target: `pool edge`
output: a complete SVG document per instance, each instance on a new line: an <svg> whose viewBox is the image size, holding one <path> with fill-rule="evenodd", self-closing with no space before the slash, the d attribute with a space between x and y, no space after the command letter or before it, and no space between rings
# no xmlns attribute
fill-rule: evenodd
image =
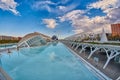
<svg viewBox="0 0 120 80"><path fill-rule="evenodd" d="M1 73L3 78L5 79L3 80L12 80L12 78L4 71L2 67L0 67L0 73Z"/></svg>

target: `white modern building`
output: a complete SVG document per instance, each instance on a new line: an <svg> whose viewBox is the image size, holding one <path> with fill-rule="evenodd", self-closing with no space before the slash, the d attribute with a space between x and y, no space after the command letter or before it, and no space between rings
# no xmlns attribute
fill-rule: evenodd
<svg viewBox="0 0 120 80"><path fill-rule="evenodd" d="M37 46L44 45L49 41L52 39L50 37L40 33L36 32L33 33L31 33L26 35L19 41L18 46L19 47L30 47Z"/></svg>
<svg viewBox="0 0 120 80"><path fill-rule="evenodd" d="M100 41L101 43L108 42L108 41L104 28L103 28Z"/></svg>

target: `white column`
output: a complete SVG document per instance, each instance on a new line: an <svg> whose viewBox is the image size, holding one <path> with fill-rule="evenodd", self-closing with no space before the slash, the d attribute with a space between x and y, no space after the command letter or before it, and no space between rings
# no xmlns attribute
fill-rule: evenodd
<svg viewBox="0 0 120 80"><path fill-rule="evenodd" d="M119 80L120 80L120 76L116 79Z"/></svg>
<svg viewBox="0 0 120 80"><path fill-rule="evenodd" d="M110 55L108 57L107 55L107 60L104 66L103 65L103 69L105 69L109 62L113 57L112 57L114 53L114 51L111 51ZM107 52L107 54L108 54L108 53Z"/></svg>
<svg viewBox="0 0 120 80"><path fill-rule="evenodd" d="M71 47L73 48L74 46L74 42Z"/></svg>
<svg viewBox="0 0 120 80"><path fill-rule="evenodd" d="M103 69L105 69L111 59L109 58L108 58L104 66L103 65Z"/></svg>
<svg viewBox="0 0 120 80"><path fill-rule="evenodd" d="M25 44L28 46L26 47L30 47L26 41Z"/></svg>
<svg viewBox="0 0 120 80"><path fill-rule="evenodd" d="M83 53L81 52L85 49L82 49L78 52L81 53Z"/></svg>
<svg viewBox="0 0 120 80"><path fill-rule="evenodd" d="M79 44L78 44L75 49L76 51L79 46Z"/></svg>
<svg viewBox="0 0 120 80"><path fill-rule="evenodd" d="M75 46L74 45L74 43L72 41L71 47Z"/></svg>
<svg viewBox="0 0 120 80"><path fill-rule="evenodd" d="M82 48L79 52L79 53L83 53L81 52L86 49L83 49L87 46L83 45L82 44Z"/></svg>
<svg viewBox="0 0 120 80"><path fill-rule="evenodd" d="M91 59L90 58L94 53L94 52L98 50L99 48L96 47L93 51L91 46L91 52L88 57L87 59Z"/></svg>
<svg viewBox="0 0 120 80"><path fill-rule="evenodd" d="M76 44L75 42L72 47L73 49Z"/></svg>

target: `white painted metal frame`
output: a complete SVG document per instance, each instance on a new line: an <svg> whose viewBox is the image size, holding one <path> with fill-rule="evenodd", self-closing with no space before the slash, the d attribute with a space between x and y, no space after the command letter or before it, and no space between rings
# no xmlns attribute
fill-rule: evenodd
<svg viewBox="0 0 120 80"><path fill-rule="evenodd" d="M100 44L88 44L88 43L79 43L79 42L74 42L74 41L64 41L65 43L70 44L72 48L74 48L74 50L77 50L79 46L80 47L81 45L82 49L78 52L81 53L86 50L85 49L86 47L90 47L90 54L89 54L88 59L90 59L91 57L97 50L103 49L105 52L107 56L107 60L106 63L104 64L103 69L105 69L112 58L113 59L115 57L120 54L120 46L114 46L114 45L100 45ZM77 46L75 47L75 45ZM108 53L110 53L109 55ZM75 47L75 48L74 47Z"/></svg>
<svg viewBox="0 0 120 80"><path fill-rule="evenodd" d="M33 39L38 36L38 37L42 37L40 35L36 35L36 36L31 37L22 42L18 43L18 47L19 46L25 43L27 46L28 47L30 47L27 42L28 40Z"/></svg>

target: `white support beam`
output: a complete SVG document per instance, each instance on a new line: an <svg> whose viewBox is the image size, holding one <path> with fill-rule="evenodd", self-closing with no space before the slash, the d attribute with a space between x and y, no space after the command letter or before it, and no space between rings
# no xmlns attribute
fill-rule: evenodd
<svg viewBox="0 0 120 80"><path fill-rule="evenodd" d="M77 50L80 45L81 44L77 44L76 48L74 49Z"/></svg>
<svg viewBox="0 0 120 80"><path fill-rule="evenodd" d="M81 53L83 53L81 52L85 49L82 49L78 52Z"/></svg>
<svg viewBox="0 0 120 80"><path fill-rule="evenodd" d="M76 44L74 42L73 41L71 48L72 47Z"/></svg>
<svg viewBox="0 0 120 80"><path fill-rule="evenodd" d="M109 63L111 59L112 59L118 55L120 54L120 47L118 46L114 46L110 45L112 46L104 45L100 45L90 44L82 43L78 43L71 41L70 42L68 41L65 42L68 43L70 46L76 50L77 50L79 46L82 46L82 49L78 52L81 53L85 50L86 47L90 47L91 48L90 53L88 57L88 60L95 52L96 51L100 49L104 49L107 57L107 60L103 67L103 69L105 69ZM94 48L96 49L91 49ZM110 55L109 53L110 51ZM76 47L75 46L76 44ZM75 48L74 48L74 47L75 47Z"/></svg>
<svg viewBox="0 0 120 80"><path fill-rule="evenodd" d="M72 43L71 46L72 48L74 45L74 43Z"/></svg>
<svg viewBox="0 0 120 80"><path fill-rule="evenodd" d="M26 47L30 47L26 41L25 44L28 46Z"/></svg>
<svg viewBox="0 0 120 80"><path fill-rule="evenodd" d="M71 42L71 44L70 42L71 46L75 43Z"/></svg>
<svg viewBox="0 0 120 80"><path fill-rule="evenodd" d="M75 49L77 47L78 43L77 42L73 48Z"/></svg>
<svg viewBox="0 0 120 80"><path fill-rule="evenodd" d="M113 58L120 54L120 52L116 52L116 54L115 54L110 58Z"/></svg>
<svg viewBox="0 0 120 80"><path fill-rule="evenodd" d="M85 50L86 46L87 45L82 45L82 49L78 52L81 53Z"/></svg>
<svg viewBox="0 0 120 80"><path fill-rule="evenodd" d="M107 60L104 66L103 67L104 70L112 58L115 58L113 57L115 52L114 50L109 51L111 52L110 55L107 56ZM107 54L108 54L108 53L107 52Z"/></svg>
<svg viewBox="0 0 120 80"><path fill-rule="evenodd" d="M103 65L103 69L105 69L111 59L109 58L108 58L104 66Z"/></svg>
<svg viewBox="0 0 120 80"><path fill-rule="evenodd" d="M93 47L89 47L91 48L91 51L87 59L91 59L90 58L95 52L96 51L100 48L95 47L95 48L96 49L92 50Z"/></svg>
<svg viewBox="0 0 120 80"><path fill-rule="evenodd" d="M73 49L75 47L76 43L74 43L72 47Z"/></svg>

